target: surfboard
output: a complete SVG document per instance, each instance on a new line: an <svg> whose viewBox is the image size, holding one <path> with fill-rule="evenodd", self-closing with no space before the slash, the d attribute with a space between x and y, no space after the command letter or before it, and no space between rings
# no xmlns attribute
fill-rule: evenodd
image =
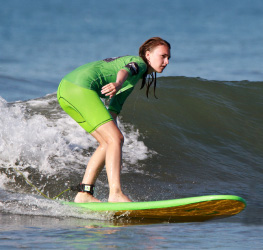
<svg viewBox="0 0 263 250"><path fill-rule="evenodd" d="M103 213L111 213L114 218L128 218L151 219L155 219L173 222L200 222L215 219L223 218L236 215L246 208L246 202L242 197L231 195L211 195L209 196L204 196L185 198L168 200L152 201L136 202L114 203L105 202L93 203L85 203L63 202L63 204L80 208L83 211L89 212L91 211Z"/></svg>

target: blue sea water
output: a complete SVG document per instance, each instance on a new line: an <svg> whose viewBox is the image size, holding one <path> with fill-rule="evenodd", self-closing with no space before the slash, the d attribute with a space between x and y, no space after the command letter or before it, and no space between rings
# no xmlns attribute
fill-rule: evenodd
<svg viewBox="0 0 263 250"><path fill-rule="evenodd" d="M178 76L199 77L212 80L245 80L258 81L262 80L262 47L263 35L261 31L263 27L262 8L262 1L235 0L211 1L206 0L148 1L140 1L136 0L131 2L117 1L68 1L56 0L52 1L12 0L2 4L0 12L1 55L0 60L1 83L5 88L1 88L2 96L12 100L31 98L56 91L57 82L67 73L75 67L84 63L117 55L136 54L143 41L153 36L161 36L172 44L172 60L164 75L169 76ZM6 83L14 88L25 88L24 94L18 96L9 89L5 91Z"/></svg>
<svg viewBox="0 0 263 250"><path fill-rule="evenodd" d="M14 248L32 248L86 249L115 248L142 249L146 248L191 249L261 249L263 245L262 235L263 149L263 86L263 2L259 0L209 0L117 1L21 0L2 1L0 12L0 221L0 245L1 249ZM124 167L122 177L124 190L134 200L148 200L169 199L210 194L235 194L247 199L247 208L240 214L231 218L204 223L177 224L173 223L139 224L117 223L100 218L65 210L55 202L43 200L13 169L16 165L29 179L45 193L53 196L80 180L88 160L97 144L62 112L57 103L55 92L62 77L75 68L85 63L110 57L138 53L138 47L151 36L160 36L169 41L172 47L172 58L165 72L158 76L157 100L145 98L145 93L137 88L128 100L120 117L120 126L125 136L124 155ZM104 171L97 182L96 196L105 201L108 192L106 175ZM71 201L74 194L70 193L62 197Z"/></svg>

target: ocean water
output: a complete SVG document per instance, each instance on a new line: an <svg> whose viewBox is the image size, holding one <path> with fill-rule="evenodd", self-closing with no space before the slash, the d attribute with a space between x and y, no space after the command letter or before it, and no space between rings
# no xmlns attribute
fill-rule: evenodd
<svg viewBox="0 0 263 250"><path fill-rule="evenodd" d="M43 1L23 0L11 0L3 2L0 9L0 236L0 248L87 249L113 248L146 249L261 249L263 245L263 194L263 128L263 45L263 4L261 0L218 1L214 0L138 1L91 1L47 0ZM124 192L136 201L160 200L214 194L231 194L243 197L247 202L246 210L233 217L204 223L163 223L128 221L115 221L111 218L94 213L81 214L74 208L70 209L55 201L43 198L14 168L18 169L44 194L53 197L81 180L86 165L96 146L96 141L88 135L61 110L56 99L56 90L61 78L70 71L84 63L109 57L131 54L136 54L141 43L153 36L160 36L169 41L172 47L172 57L169 65L163 74L158 75L157 100L151 95L147 100L144 90L139 90L139 84L127 101L119 118L120 127L125 137L122 178ZM106 202L108 194L107 174L103 171L96 184L96 197ZM60 199L73 200L75 193L66 191Z"/></svg>

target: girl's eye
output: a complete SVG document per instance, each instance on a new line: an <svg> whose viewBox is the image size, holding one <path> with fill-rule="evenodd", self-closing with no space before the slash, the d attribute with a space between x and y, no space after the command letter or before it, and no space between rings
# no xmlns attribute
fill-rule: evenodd
<svg viewBox="0 0 263 250"><path fill-rule="evenodd" d="M167 55L166 54L162 55L163 58L167 58L169 61L170 57Z"/></svg>

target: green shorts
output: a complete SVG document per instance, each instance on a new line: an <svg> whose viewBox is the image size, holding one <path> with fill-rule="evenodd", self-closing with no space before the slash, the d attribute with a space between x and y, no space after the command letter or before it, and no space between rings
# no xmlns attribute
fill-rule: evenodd
<svg viewBox="0 0 263 250"><path fill-rule="evenodd" d="M60 84L58 89L57 94L58 101L63 110L69 115L83 128L89 133L91 133L97 129L100 126L112 120L113 119L109 112L101 100L98 94L93 90L87 89L74 84L64 79L63 79Z"/></svg>

